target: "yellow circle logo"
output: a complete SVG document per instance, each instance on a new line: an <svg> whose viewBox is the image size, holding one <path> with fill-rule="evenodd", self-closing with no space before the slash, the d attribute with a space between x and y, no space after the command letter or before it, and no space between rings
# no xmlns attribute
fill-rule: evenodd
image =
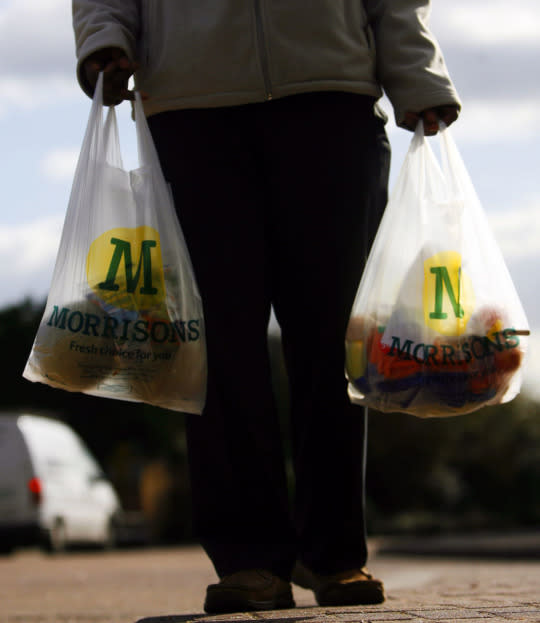
<svg viewBox="0 0 540 623"><path fill-rule="evenodd" d="M424 261L424 277L423 300L425 324L441 335L452 336L458 336L464 333L475 306L475 297L471 280L462 270L462 259L459 253L452 251L444 251L436 254Z"/></svg>
<svg viewBox="0 0 540 623"><path fill-rule="evenodd" d="M144 226L133 228L117 228L109 230L95 239L90 246L86 267L88 284L100 299L115 307L132 310L140 310L155 309L165 302L165 289L159 233L153 228Z"/></svg>

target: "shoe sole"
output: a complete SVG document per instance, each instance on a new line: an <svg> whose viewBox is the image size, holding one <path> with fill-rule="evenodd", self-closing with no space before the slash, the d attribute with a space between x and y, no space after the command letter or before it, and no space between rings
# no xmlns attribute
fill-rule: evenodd
<svg viewBox="0 0 540 623"><path fill-rule="evenodd" d="M286 596L270 600L259 600L247 599L234 595L227 595L225 592L218 595L207 596L204 606L205 612L209 614L223 614L237 612L266 611L274 610L289 609L295 608L295 601L290 597Z"/></svg>
<svg viewBox="0 0 540 623"><path fill-rule="evenodd" d="M315 591L315 595L317 602L320 606L341 606L364 605L371 605L383 603L385 600L384 588L380 585L375 583L360 582L347 585L332 586L320 591Z"/></svg>
<svg viewBox="0 0 540 623"><path fill-rule="evenodd" d="M340 606L363 605L371 605L383 603L385 599L384 586L379 582L366 580L361 582L355 582L347 584L334 584L321 588L314 586L312 577L305 570L296 568L293 573L292 582L301 587L313 591L317 602L319 606Z"/></svg>

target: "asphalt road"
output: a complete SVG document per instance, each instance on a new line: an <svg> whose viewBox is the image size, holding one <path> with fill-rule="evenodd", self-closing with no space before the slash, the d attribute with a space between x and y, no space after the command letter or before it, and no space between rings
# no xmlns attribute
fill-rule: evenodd
<svg viewBox="0 0 540 623"><path fill-rule="evenodd" d="M0 623L178 623L220 621L293 621L326 622L425 621L477 622L540 621L540 559L527 560L457 559L371 553L370 570L385 581L388 597L386 603L379 606L348 608L317 608L311 592L294 587L297 609L283 612L228 615L217 617L204 616L202 607L206 585L217 580L213 569L199 547L177 547L164 549L123 550L116 552L81 552L52 557L35 550L21 551L0 559Z"/></svg>

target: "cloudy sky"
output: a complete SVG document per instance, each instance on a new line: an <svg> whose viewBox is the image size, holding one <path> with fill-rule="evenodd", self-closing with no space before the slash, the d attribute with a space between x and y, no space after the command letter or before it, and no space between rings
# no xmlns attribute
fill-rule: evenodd
<svg viewBox="0 0 540 623"><path fill-rule="evenodd" d="M434 0L431 23L465 107L459 121L453 127L453 134L502 250L533 330L525 389L540 398L540 312L537 295L540 278L540 7L538 0L518 0L510 4L502 0ZM47 294L78 153L88 117L90 102L79 89L74 76L75 60L69 0L0 0L0 174L2 194L2 217L0 221L0 308L17 302L28 295L39 299ZM137 167L134 133L127 104L118 108L125 167ZM389 123L388 130L394 153L392 173L393 183L409 144L411 135Z"/></svg>

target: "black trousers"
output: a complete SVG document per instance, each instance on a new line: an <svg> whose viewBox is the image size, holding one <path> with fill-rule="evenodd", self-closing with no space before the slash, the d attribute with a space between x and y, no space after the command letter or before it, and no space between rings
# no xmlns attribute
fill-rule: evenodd
<svg viewBox="0 0 540 623"><path fill-rule="evenodd" d="M349 403L344 375L344 334L365 259L386 201L390 152L382 121L373 114L373 99L359 95L327 92L299 95L261 104L225 108L172 111L150 117L149 121L166 179L170 182L203 299L208 348L208 397L203 416L187 416L187 434L195 530L220 576L243 569L266 568L287 579L297 558L323 574L364 565L367 556L364 517L365 413ZM290 389L292 443L295 483L293 505L289 508L281 432L272 389L267 336L271 305L279 322Z"/></svg>

